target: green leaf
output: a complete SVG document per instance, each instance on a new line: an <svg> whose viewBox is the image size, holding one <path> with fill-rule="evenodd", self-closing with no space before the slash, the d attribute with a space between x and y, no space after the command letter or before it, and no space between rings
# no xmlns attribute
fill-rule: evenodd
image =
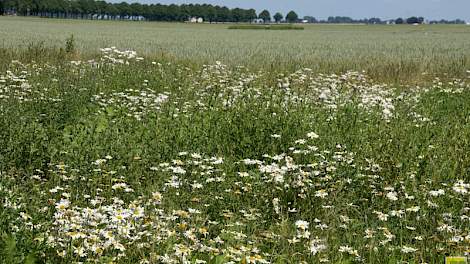
<svg viewBox="0 0 470 264"><path fill-rule="evenodd" d="M103 132L108 128L109 124L108 120L107 119L104 115L101 115L98 120L97 123L96 132L99 133Z"/></svg>
<svg viewBox="0 0 470 264"><path fill-rule="evenodd" d="M25 259L24 264L32 264L36 263L36 259L33 253L30 253Z"/></svg>

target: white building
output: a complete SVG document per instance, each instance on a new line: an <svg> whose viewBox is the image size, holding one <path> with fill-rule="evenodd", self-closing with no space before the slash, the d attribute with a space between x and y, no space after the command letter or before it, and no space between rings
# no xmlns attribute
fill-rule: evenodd
<svg viewBox="0 0 470 264"><path fill-rule="evenodd" d="M190 23L203 23L204 21L202 17L191 17L189 20Z"/></svg>

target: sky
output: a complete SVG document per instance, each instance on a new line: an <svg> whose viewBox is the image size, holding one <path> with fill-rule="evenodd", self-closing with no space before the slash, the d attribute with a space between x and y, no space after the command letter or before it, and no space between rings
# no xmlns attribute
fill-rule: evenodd
<svg viewBox="0 0 470 264"><path fill-rule="evenodd" d="M132 0L126 2L155 3L167 4L200 3L204 3L231 7L250 8L254 8L259 12L267 8L272 14L278 11L284 14L291 10L295 11L301 16L309 15L323 19L329 16L347 16L355 18L376 17L387 19L401 17L422 16L428 19L454 19L459 18L470 22L470 0ZM110 2L121 2L125 0L110 0Z"/></svg>

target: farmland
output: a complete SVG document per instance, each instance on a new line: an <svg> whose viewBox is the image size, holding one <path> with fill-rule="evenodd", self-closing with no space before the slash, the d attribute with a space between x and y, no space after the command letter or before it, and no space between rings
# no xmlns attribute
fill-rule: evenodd
<svg viewBox="0 0 470 264"><path fill-rule="evenodd" d="M228 25L60 20L0 17L0 120L0 263L442 263L444 255L462 255L470 250L470 60L470 26L417 26L308 25L302 30L228 30Z"/></svg>
<svg viewBox="0 0 470 264"><path fill-rule="evenodd" d="M441 76L466 77L466 71L470 66L470 26L457 25L415 26L313 25L307 26L301 31L264 32L247 30L239 31L227 30L228 24L203 24L127 22L68 20L45 20L30 18L0 18L0 34L4 36L0 42L0 47L16 49L21 49L31 44L36 45L43 40L45 47L61 47L67 37L74 33L78 50L85 56L95 55L99 52L99 48L115 46L121 49L133 49L146 56L165 56L171 59L190 61L200 64L219 61L232 66L253 66L253 68L286 68L294 70L304 66L319 72L332 72L341 73L349 70L366 71L375 79L384 79L388 81L423 80L423 73L436 74Z"/></svg>

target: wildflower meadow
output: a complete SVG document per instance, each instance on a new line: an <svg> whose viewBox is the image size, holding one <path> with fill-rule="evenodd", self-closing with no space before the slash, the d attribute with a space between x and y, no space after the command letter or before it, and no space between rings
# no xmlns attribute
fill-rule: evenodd
<svg viewBox="0 0 470 264"><path fill-rule="evenodd" d="M470 68L457 68L447 73L418 71L401 83L398 78L374 78L378 74L352 68L334 71L306 63L293 67L258 67L230 61L199 62L111 46L92 49L87 53L80 48L80 36L68 40L67 48L48 46L34 45L24 50L0 47L0 263L308 263L443 263L445 255L466 255L470 249ZM468 54L461 53L459 65L468 65ZM306 30L291 32L270 32L262 34L303 34ZM425 64L426 69L438 69Z"/></svg>

